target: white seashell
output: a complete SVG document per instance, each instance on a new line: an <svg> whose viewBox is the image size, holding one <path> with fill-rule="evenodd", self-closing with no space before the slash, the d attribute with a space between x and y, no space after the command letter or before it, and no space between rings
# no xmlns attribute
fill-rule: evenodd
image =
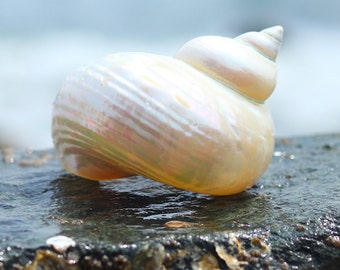
<svg viewBox="0 0 340 270"><path fill-rule="evenodd" d="M208 194L223 195L238 193L252 186L263 173L270 162L274 145L273 126L270 114L264 102L271 94L276 84L276 67L275 60L282 40L283 30L279 25L259 32L246 33L234 39L210 36L197 38L185 44L178 52L174 58L144 53L121 53L110 55L81 70L69 77L54 102L52 134L56 150L63 167L68 171L89 179L100 180L120 178L138 174L180 188Z"/></svg>
<svg viewBox="0 0 340 270"><path fill-rule="evenodd" d="M46 242L46 244L50 246L56 251L59 253L64 253L68 248L73 247L76 245L75 241L72 239L68 237L61 235L57 236L55 236L47 239Z"/></svg>

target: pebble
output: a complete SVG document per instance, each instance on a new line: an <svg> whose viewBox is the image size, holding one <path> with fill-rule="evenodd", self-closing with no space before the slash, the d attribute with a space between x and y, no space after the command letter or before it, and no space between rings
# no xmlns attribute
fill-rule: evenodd
<svg viewBox="0 0 340 270"><path fill-rule="evenodd" d="M56 252L60 253L64 253L69 247L74 247L76 244L76 242L72 239L68 237L61 235L57 236L55 236L47 239L46 242L46 244L53 248Z"/></svg>

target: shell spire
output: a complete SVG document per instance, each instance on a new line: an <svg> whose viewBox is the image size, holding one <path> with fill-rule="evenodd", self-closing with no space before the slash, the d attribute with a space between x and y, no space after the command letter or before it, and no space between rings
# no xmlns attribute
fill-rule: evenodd
<svg viewBox="0 0 340 270"><path fill-rule="evenodd" d="M183 61L211 77L229 86L245 96L262 103L269 97L275 88L277 73L275 60L279 50L284 29L280 26L275 26L264 30L260 32L248 32L233 39L229 38L214 36L204 36L196 38L188 42L181 47L174 57Z"/></svg>
<svg viewBox="0 0 340 270"><path fill-rule="evenodd" d="M241 35L234 39L240 40L251 46L267 57L273 61L275 61L279 51L281 44L283 36L283 26L275 26L263 30L260 32L248 32Z"/></svg>

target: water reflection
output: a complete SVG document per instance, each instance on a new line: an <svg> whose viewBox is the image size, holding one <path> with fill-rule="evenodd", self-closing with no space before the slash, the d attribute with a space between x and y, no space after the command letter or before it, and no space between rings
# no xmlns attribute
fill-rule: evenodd
<svg viewBox="0 0 340 270"><path fill-rule="evenodd" d="M53 192L52 201L55 206L51 212L51 218L60 225L62 233L85 240L99 241L103 240L113 242L127 242L145 239L155 235L161 235L169 233L185 233L189 232L206 233L221 231L236 231L242 229L248 229L259 226L265 218L267 211L272 206L267 198L255 189L234 196L216 197L179 190L138 176L116 181L100 182L91 181L66 174L59 177L51 182ZM163 225L170 220L179 220L192 223L193 227L185 229L171 229Z"/></svg>

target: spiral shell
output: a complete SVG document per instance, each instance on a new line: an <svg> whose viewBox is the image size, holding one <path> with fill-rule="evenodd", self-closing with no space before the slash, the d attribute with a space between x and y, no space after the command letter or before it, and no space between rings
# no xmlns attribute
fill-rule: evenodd
<svg viewBox="0 0 340 270"><path fill-rule="evenodd" d="M219 195L235 194L251 187L267 168L273 152L273 126L269 111L264 101L270 96L276 84L276 67L275 60L281 43L283 31L282 27L277 26L258 32L248 32L234 39L210 36L196 38L185 44L173 58L145 53L119 53L110 55L80 70L68 78L55 101L53 111L52 134L56 151L63 167L70 172L89 179L100 180L122 178L138 174L172 186L196 192Z"/></svg>

